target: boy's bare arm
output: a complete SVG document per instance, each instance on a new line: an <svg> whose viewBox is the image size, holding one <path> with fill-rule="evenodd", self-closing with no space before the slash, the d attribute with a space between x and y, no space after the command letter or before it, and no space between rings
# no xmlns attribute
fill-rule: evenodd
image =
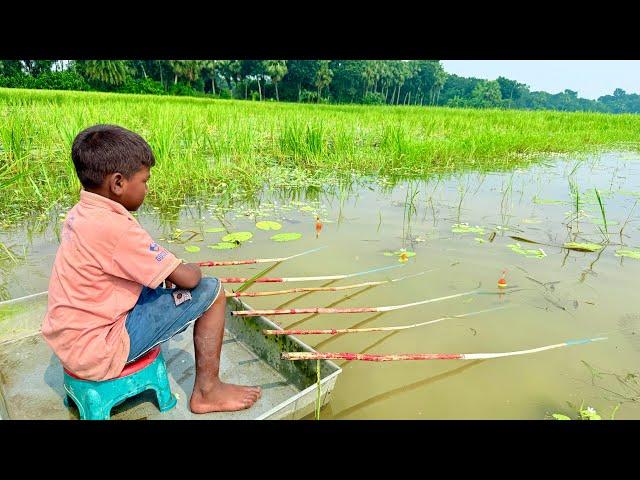
<svg viewBox="0 0 640 480"><path fill-rule="evenodd" d="M201 269L196 263L182 263L166 278L166 282L170 282L180 288L187 289L195 288L199 283L202 277Z"/></svg>

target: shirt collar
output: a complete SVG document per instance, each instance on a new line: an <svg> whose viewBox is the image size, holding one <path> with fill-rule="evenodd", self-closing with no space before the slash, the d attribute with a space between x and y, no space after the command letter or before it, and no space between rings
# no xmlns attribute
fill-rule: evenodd
<svg viewBox="0 0 640 480"><path fill-rule="evenodd" d="M122 205L106 197L82 189L80 193L80 202L89 205L109 210L135 220L128 210Z"/></svg>

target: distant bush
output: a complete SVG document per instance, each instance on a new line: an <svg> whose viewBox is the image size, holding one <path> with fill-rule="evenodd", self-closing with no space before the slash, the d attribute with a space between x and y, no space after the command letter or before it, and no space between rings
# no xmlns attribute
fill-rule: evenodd
<svg viewBox="0 0 640 480"><path fill-rule="evenodd" d="M166 94L164 87L160 82L159 82L149 78L145 79L140 79L136 80L130 79L124 85L117 90L122 93L147 94L153 94L162 95Z"/></svg>
<svg viewBox="0 0 640 480"><path fill-rule="evenodd" d="M189 86L183 83L172 84L168 92L170 95L183 96L198 96L198 92Z"/></svg>
<svg viewBox="0 0 640 480"><path fill-rule="evenodd" d="M302 90L302 91L300 95L300 102L309 103L317 103L318 96L316 92L307 90Z"/></svg>
<svg viewBox="0 0 640 480"><path fill-rule="evenodd" d="M380 105L385 104L385 99L382 93L376 92L369 92L363 97L362 102L363 104L372 105Z"/></svg>
<svg viewBox="0 0 640 480"><path fill-rule="evenodd" d="M224 99L229 99L233 98L231 90L230 90L227 88L221 88L219 92L219 98Z"/></svg>
<svg viewBox="0 0 640 480"><path fill-rule="evenodd" d="M85 79L75 72L67 70L60 72L46 72L37 77L33 77L26 74L19 74L8 77L0 76L0 87L35 89L70 90L89 90L90 88Z"/></svg>

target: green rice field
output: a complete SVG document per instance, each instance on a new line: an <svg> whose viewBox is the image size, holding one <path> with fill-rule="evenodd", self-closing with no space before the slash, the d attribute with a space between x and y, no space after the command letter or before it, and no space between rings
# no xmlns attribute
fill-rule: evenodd
<svg viewBox="0 0 640 480"><path fill-rule="evenodd" d="M457 109L430 107L344 106L254 102L120 94L0 89L0 185L11 184L12 195L0 197L0 221L7 226L28 214L45 212L57 204L68 205L74 203L79 187L70 157L70 148L75 135L84 128L97 123L115 123L140 133L151 145L158 162L153 172L149 202L164 207L200 194L222 192L249 195L260 190L265 183L275 187L323 185L330 178L370 175L394 178L422 178L435 174L465 170L501 171L528 165L550 152L582 152L615 147L636 150L640 117L633 115Z"/></svg>

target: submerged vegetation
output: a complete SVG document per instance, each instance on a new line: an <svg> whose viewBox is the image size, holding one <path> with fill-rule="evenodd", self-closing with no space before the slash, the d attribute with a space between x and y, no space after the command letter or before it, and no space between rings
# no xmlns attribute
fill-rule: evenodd
<svg viewBox="0 0 640 480"><path fill-rule="evenodd" d="M30 214L49 214L76 202L80 186L70 158L71 143L78 132L95 123L116 123L140 133L151 145L157 160L150 183L149 203L165 211L179 206L185 199L207 194L226 197L254 194L265 187L321 189L334 182L347 181L361 175L372 175L394 179L419 178L467 169L499 171L528 166L546 154L557 152L586 152L601 148L638 149L638 143L629 143L640 127L640 116L589 113L531 112L414 107L348 106L284 104L120 94L0 89L0 181L11 194L0 197L0 223L7 226Z"/></svg>

